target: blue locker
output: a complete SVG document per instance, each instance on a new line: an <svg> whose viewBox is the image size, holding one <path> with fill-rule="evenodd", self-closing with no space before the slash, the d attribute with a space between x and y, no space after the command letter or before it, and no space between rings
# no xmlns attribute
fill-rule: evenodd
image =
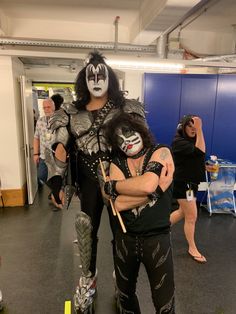
<svg viewBox="0 0 236 314"><path fill-rule="evenodd" d="M236 162L236 146L235 142L236 130L236 75L219 75L218 88L217 93L216 106L214 127L213 134L212 149L212 153L224 159L228 159L231 161Z"/></svg>
<svg viewBox="0 0 236 314"><path fill-rule="evenodd" d="M157 142L164 143L170 145L174 136L179 118L180 99L181 85L181 75L175 74L165 74L145 73L144 76L144 102L146 106L147 114L147 120L150 128L157 140Z"/></svg>
<svg viewBox="0 0 236 314"><path fill-rule="evenodd" d="M207 155L210 155L212 151L212 138L214 119L216 100L217 83L218 79L217 75L182 75L182 83L181 100L180 115L182 116L186 114L195 114L202 118L203 125L203 129L206 145Z"/></svg>

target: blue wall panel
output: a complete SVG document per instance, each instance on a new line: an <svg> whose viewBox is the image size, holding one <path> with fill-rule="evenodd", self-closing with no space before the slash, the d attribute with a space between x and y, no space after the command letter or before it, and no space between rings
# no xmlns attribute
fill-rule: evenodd
<svg viewBox="0 0 236 314"><path fill-rule="evenodd" d="M236 143L235 139L236 135L236 75L219 75L218 87L217 94L216 104L215 119L213 135L212 148L212 152L218 156L224 159L228 159L232 161L236 162Z"/></svg>
<svg viewBox="0 0 236 314"><path fill-rule="evenodd" d="M207 155L211 155L212 137L216 99L217 83L218 79L217 75L182 75L182 83L181 100L180 115L182 116L186 114L195 114L202 118L203 125L203 129L206 145Z"/></svg>
<svg viewBox="0 0 236 314"><path fill-rule="evenodd" d="M202 118L207 150L207 155L214 154L221 158L230 160L236 162L236 145L234 139L236 135L236 75L192 75L170 74L159 74L153 73L144 75L144 101L148 112L147 116L148 124L159 142L170 144L173 138L179 118L185 114L197 114Z"/></svg>
<svg viewBox="0 0 236 314"><path fill-rule="evenodd" d="M179 118L180 98L181 86L181 75L175 74L160 74L150 73L144 75L144 102L146 106L147 114L147 119L149 126L151 130L154 134L158 142L163 143L170 145L172 141L174 135Z"/></svg>

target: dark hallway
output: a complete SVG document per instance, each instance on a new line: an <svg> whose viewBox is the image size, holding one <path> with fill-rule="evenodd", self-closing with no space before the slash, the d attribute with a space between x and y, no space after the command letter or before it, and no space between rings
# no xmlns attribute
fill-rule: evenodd
<svg viewBox="0 0 236 314"><path fill-rule="evenodd" d="M47 191L41 191L37 196L34 205L17 208L6 208L0 210L0 253L2 264L0 271L0 288L3 294L5 308L3 314L64 314L64 301L72 299L77 280L80 272L77 248L73 242L75 238L74 219L79 203L77 199L73 200L72 205L68 211L53 212L47 200ZM220 214L210 217L205 210L200 210L196 233L196 239L199 247L208 260L207 264L202 265L195 262L187 255L187 246L184 238L182 222L172 228L172 236L175 271L176 293L176 314L236 314L236 308L236 221L233 216ZM111 237L106 210L104 210L100 234L98 257L98 295L96 307L96 314L110 314L115 313L114 308L112 271L113 267L110 242ZM147 278L144 269L141 269L138 284L138 295L143 314L153 314L154 310L151 299Z"/></svg>

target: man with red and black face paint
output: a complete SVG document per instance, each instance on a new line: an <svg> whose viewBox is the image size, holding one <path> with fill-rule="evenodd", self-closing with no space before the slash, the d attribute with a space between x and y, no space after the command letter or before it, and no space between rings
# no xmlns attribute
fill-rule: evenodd
<svg viewBox="0 0 236 314"><path fill-rule="evenodd" d="M131 156L131 157L135 155L142 149L143 145L143 141L140 134L139 133L124 127L117 130L118 139L120 148L127 156Z"/></svg>
<svg viewBox="0 0 236 314"><path fill-rule="evenodd" d="M68 158L73 161L75 178L74 180L79 190L81 205L81 210L76 219L76 229L78 236L78 244L81 258L82 272L74 298L75 308L81 312L85 312L93 306L93 300L96 293L96 280L97 274L96 267L97 245L98 239L97 235L104 203L103 197L101 191L99 177L99 160L101 160L105 168L109 167L111 156L111 149L107 142L104 131L104 126L112 119L114 115L122 111L126 112L145 123L144 105L135 100L125 99L123 93L120 89L118 80L113 70L106 64L105 59L100 53L96 52L90 54L88 61L76 78L75 89L77 100L73 103L68 104L64 103L61 109L54 114L50 121L51 128L55 131L56 137L55 142L52 146L52 150L48 150L47 162L49 170L47 185L52 189L53 199L56 206L62 209L63 205L67 207L71 197L71 190L66 186L63 193L62 184L67 167ZM110 217L111 226L113 226L113 218Z"/></svg>

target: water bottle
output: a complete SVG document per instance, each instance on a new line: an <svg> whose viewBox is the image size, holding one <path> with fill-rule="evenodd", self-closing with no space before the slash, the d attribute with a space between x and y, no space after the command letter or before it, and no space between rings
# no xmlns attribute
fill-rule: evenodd
<svg viewBox="0 0 236 314"><path fill-rule="evenodd" d="M210 159L212 167L210 174L210 177L212 181L217 180L219 171L219 163L217 159L217 156L212 155L211 157L210 155Z"/></svg>

